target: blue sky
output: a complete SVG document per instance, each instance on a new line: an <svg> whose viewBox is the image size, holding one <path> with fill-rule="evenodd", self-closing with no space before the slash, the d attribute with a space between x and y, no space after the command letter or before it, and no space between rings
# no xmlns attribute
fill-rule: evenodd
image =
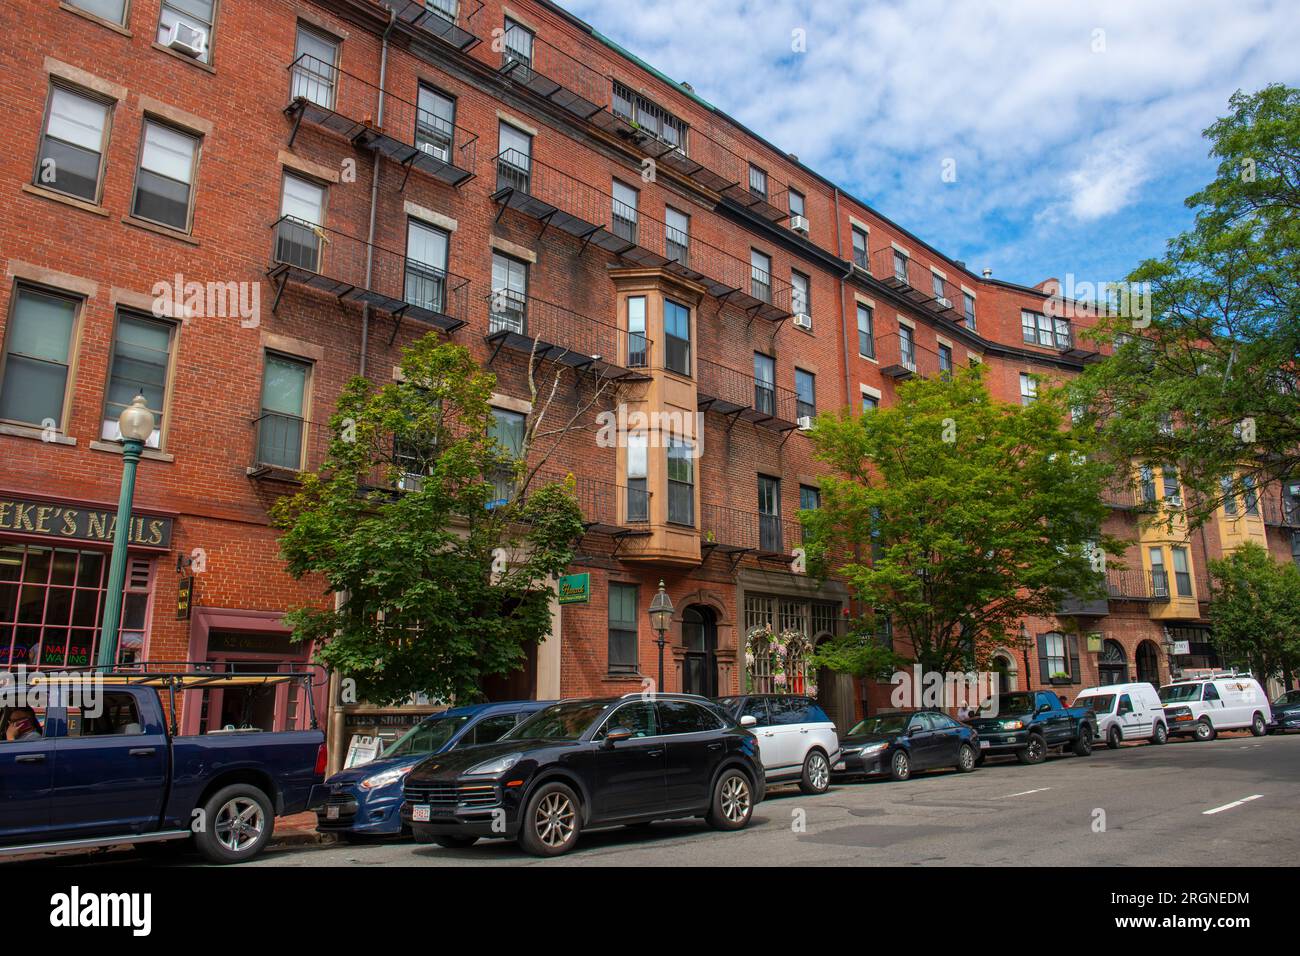
<svg viewBox="0 0 1300 956"><path fill-rule="evenodd" d="M1120 279L1139 259L1161 253L1164 241L1190 223L1183 199L1214 175L1201 131L1226 111L1231 92L1279 81L1300 86L1300 18L1287 0L735 0L559 0L564 7L717 106L947 254L1006 280L1034 284L1050 276L1102 282ZM803 31L805 50L795 51L797 31ZM944 181L945 161L956 174L955 181Z"/></svg>

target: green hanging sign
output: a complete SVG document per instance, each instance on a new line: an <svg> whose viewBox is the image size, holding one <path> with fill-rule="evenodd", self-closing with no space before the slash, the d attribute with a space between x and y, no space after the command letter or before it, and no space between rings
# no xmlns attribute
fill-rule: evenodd
<svg viewBox="0 0 1300 956"><path fill-rule="evenodd" d="M589 603L591 594L589 573L560 576L558 582L558 601L560 605Z"/></svg>

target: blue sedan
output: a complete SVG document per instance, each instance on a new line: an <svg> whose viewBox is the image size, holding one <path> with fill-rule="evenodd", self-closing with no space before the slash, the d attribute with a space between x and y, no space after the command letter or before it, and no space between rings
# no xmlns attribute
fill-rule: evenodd
<svg viewBox="0 0 1300 956"><path fill-rule="evenodd" d="M318 832L339 834L347 838L394 835L404 832L400 815L405 779L412 768L431 755L495 741L525 717L554 702L550 701L514 701L455 707L426 718L401 737L379 759L338 772L325 782L326 802L317 809Z"/></svg>

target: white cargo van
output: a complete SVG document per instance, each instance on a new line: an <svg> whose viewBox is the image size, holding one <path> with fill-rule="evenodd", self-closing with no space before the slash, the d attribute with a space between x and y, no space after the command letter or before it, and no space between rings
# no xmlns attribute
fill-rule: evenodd
<svg viewBox="0 0 1300 956"><path fill-rule="evenodd" d="M1096 715L1098 727L1098 740L1104 740L1111 749L1117 749L1123 741L1141 739L1163 745L1168 739L1169 728L1159 693L1152 684L1143 682L1106 685L1083 690L1074 702L1075 707L1090 707Z"/></svg>
<svg viewBox="0 0 1300 956"><path fill-rule="evenodd" d="M1254 736L1264 736L1272 719L1271 708L1263 687L1249 674L1215 674L1209 676L1177 681L1161 688L1159 696L1164 706L1170 735L1193 735L1197 741L1213 740L1219 731L1249 728Z"/></svg>

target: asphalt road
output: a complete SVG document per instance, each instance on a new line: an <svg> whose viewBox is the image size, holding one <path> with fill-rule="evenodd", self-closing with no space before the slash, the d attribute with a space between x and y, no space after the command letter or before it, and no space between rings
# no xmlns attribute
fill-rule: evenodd
<svg viewBox="0 0 1300 956"><path fill-rule="evenodd" d="M247 867L486 866L835 865L1088 866L1280 866L1300 863L1300 735L1258 738L1233 734L1208 743L1174 741L1165 746L1127 745L1115 752L1100 747L1091 757L1053 756L1044 764L1028 768L1006 759L989 762L972 774L932 770L903 783L877 782L836 785L826 794L811 798L790 787L771 790L747 830L722 834L695 820L658 823L645 830L622 828L584 833L576 851L557 859L539 860L502 841L483 841L464 851L398 841L359 846L336 844L273 847ZM56 865L76 867L139 863L142 859L130 852L60 858Z"/></svg>

